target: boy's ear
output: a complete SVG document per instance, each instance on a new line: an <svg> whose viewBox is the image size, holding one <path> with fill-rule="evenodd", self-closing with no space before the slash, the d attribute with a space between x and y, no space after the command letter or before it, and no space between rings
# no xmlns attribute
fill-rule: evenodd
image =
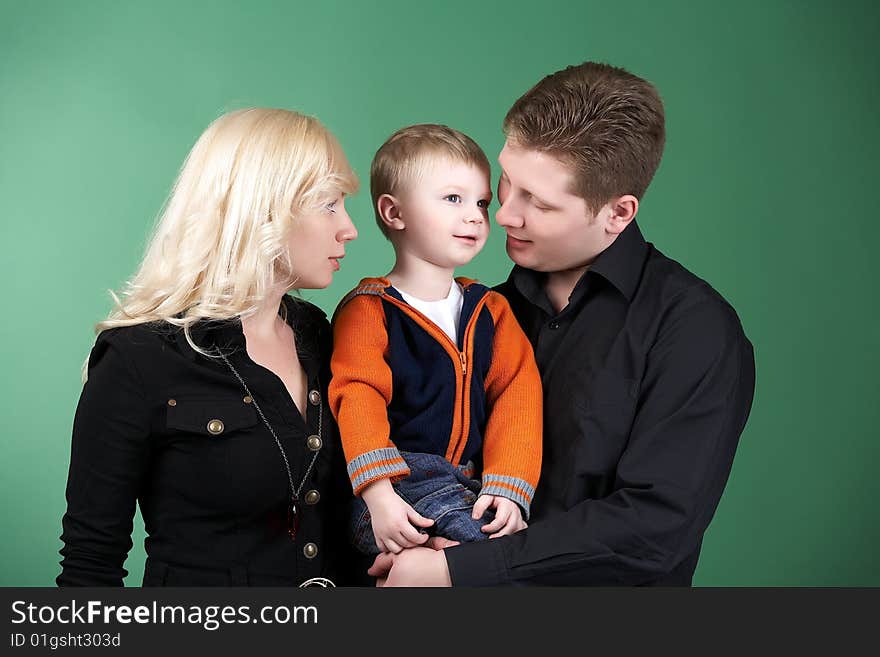
<svg viewBox="0 0 880 657"><path fill-rule="evenodd" d="M606 232L616 235L620 234L636 216L639 205L638 199L632 195L624 195L609 202L603 212L608 212L606 223Z"/></svg>
<svg viewBox="0 0 880 657"><path fill-rule="evenodd" d="M389 194L382 194L377 200L377 209L382 221L389 230L403 230L405 226L401 213L401 206L399 200L395 197Z"/></svg>

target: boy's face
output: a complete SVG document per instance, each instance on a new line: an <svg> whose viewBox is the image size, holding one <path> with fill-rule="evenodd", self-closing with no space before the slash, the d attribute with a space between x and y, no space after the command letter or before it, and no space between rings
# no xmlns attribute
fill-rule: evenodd
<svg viewBox="0 0 880 657"><path fill-rule="evenodd" d="M507 232L506 252L514 262L523 267L542 272L559 272L578 269L591 263L593 259L613 242L616 235L606 231L607 206L594 215L588 208L584 199L570 192L572 173L566 164L546 153L518 146L507 140L498 158L502 171L498 186L498 197L501 205L496 214L496 220Z"/></svg>
<svg viewBox="0 0 880 657"><path fill-rule="evenodd" d="M411 186L399 199L399 210L404 229L396 233L394 242L396 250L443 268L454 268L468 263L484 246L489 232L488 209L492 196L488 175L475 166L442 158L431 165L423 174L420 180Z"/></svg>

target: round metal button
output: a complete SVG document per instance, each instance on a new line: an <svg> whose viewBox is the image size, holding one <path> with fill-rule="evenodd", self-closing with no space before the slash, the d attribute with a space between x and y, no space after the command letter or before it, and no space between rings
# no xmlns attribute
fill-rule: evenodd
<svg viewBox="0 0 880 657"><path fill-rule="evenodd" d="M243 397L243 402L246 404L250 404L253 402L253 398L249 395L247 395Z"/></svg>
<svg viewBox="0 0 880 657"><path fill-rule="evenodd" d="M317 556L318 552L318 548L316 544L311 542L304 545L303 552L306 558L311 559Z"/></svg>
<svg viewBox="0 0 880 657"><path fill-rule="evenodd" d="M217 435L222 433L224 429L224 425L222 421L218 419L214 419L208 422L207 427L208 432L213 435Z"/></svg>
<svg viewBox="0 0 880 657"><path fill-rule="evenodd" d="M313 489L306 492L304 499L307 505L313 505L317 503L320 499L320 493L316 490Z"/></svg>
<svg viewBox="0 0 880 657"><path fill-rule="evenodd" d="M554 330L559 328L559 323L555 321L554 321L549 324L549 328Z"/></svg>
<svg viewBox="0 0 880 657"><path fill-rule="evenodd" d="M321 399L320 391L315 390L309 392L308 398L311 404L316 406L320 403Z"/></svg>
<svg viewBox="0 0 880 657"><path fill-rule="evenodd" d="M174 399L172 398L167 401L168 406L169 406L173 407L177 405L177 401Z"/></svg>
<svg viewBox="0 0 880 657"><path fill-rule="evenodd" d="M307 439L307 446L309 450L314 451L318 451L322 445L322 441L320 437L316 435L310 435Z"/></svg>

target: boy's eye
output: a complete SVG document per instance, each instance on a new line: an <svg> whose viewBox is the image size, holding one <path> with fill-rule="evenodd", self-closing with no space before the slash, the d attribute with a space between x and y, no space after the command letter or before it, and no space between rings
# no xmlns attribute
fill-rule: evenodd
<svg viewBox="0 0 880 657"><path fill-rule="evenodd" d="M453 203L457 203L461 201L461 197L457 194L450 194L443 198Z"/></svg>
<svg viewBox="0 0 880 657"><path fill-rule="evenodd" d="M479 208L484 209L488 208L489 204L489 201L485 200L479 200L477 204Z"/></svg>

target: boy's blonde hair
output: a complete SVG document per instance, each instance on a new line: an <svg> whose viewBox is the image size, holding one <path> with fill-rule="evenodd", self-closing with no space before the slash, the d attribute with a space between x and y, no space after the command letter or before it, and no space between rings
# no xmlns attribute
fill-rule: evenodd
<svg viewBox="0 0 880 657"><path fill-rule="evenodd" d="M427 168L442 158L479 167L488 177L491 171L489 162L484 152L471 138L459 131L440 124L417 124L400 129L388 138L375 154L371 167L370 178L371 196L378 226L387 239L391 236L379 213L377 202L382 194L401 195L417 183Z"/></svg>
<svg viewBox="0 0 880 657"><path fill-rule="evenodd" d="M318 210L340 195L354 193L359 185L337 140L317 119L284 109L251 108L228 113L215 120L202 134L186 158L138 270L119 298L111 292L117 305L108 318L97 325L97 331L160 320L182 327L190 346L204 354L191 338L190 327L202 319L229 319L255 312L268 291L279 285L295 286L287 243L290 229L300 215Z"/></svg>

